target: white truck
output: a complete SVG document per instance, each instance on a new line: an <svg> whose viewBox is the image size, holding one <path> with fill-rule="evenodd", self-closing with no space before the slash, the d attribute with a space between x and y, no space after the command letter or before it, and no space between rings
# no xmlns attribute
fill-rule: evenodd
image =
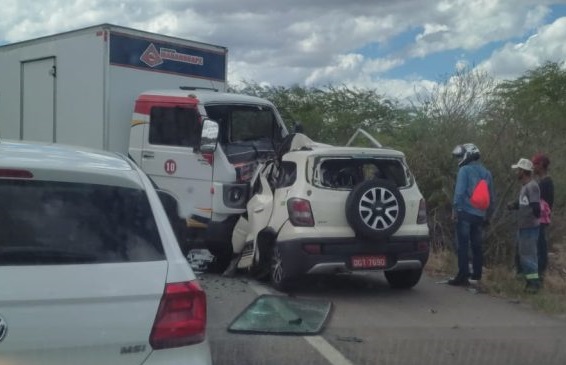
<svg viewBox="0 0 566 365"><path fill-rule="evenodd" d="M174 198L166 208L177 213L172 220L185 253L191 248L207 248L216 257L220 266L227 265L232 255L231 234L239 215L244 212L248 194L248 183L258 162L269 157L288 132L275 106L267 100L226 92L227 48L156 34L108 24L96 26L7 45L0 48L0 138L61 143L84 146L129 155L163 192Z"/></svg>

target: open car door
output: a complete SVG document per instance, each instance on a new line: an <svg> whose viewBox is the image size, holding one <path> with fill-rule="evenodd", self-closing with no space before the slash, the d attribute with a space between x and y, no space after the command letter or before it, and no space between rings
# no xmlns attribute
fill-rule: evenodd
<svg viewBox="0 0 566 365"><path fill-rule="evenodd" d="M268 225L273 211L273 192L267 178L267 175L273 167L270 163L263 169L255 181L252 186L252 196L247 205L247 226L248 234L246 240L247 243L253 243L252 249L248 250L244 249L239 263L237 268L248 268L252 266L257 249L257 234Z"/></svg>

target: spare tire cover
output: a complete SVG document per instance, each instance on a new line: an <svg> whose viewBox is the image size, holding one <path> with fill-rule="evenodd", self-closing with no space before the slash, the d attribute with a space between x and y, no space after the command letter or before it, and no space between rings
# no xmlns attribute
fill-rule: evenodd
<svg viewBox="0 0 566 365"><path fill-rule="evenodd" d="M389 237L397 231L403 223L405 215L405 203L401 194L395 184L387 180L379 179L373 179L361 183L354 187L347 199L345 208L347 220L350 225L356 234L371 239L381 239Z"/></svg>

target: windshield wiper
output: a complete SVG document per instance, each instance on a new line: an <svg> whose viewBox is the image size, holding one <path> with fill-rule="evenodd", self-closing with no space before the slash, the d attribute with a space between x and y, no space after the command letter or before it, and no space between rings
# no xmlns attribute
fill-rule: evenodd
<svg viewBox="0 0 566 365"><path fill-rule="evenodd" d="M63 264L86 263L92 263L97 262L97 256L88 253L76 251L38 246L27 246L13 247L0 247L0 265L26 265L49 264Z"/></svg>

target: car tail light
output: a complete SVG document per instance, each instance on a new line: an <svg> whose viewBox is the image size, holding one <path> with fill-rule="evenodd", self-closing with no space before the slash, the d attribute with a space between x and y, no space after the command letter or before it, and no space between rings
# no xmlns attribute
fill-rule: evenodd
<svg viewBox="0 0 566 365"><path fill-rule="evenodd" d="M303 246L304 251L310 254L321 254L322 250L321 249L321 244L307 244Z"/></svg>
<svg viewBox="0 0 566 365"><path fill-rule="evenodd" d="M29 179L33 178L33 173L27 170L13 169L0 169L0 177L5 178L16 178Z"/></svg>
<svg viewBox="0 0 566 365"><path fill-rule="evenodd" d="M197 343L204 341L205 337L206 315L206 297L204 292L196 281L189 282L171 283L166 285L165 291L161 300L150 337L150 343L153 349L161 349L179 347Z"/></svg>
<svg viewBox="0 0 566 365"><path fill-rule="evenodd" d="M421 199L419 205L419 209L417 219L417 224L426 224L427 222L427 217L426 204L424 199Z"/></svg>
<svg viewBox="0 0 566 365"><path fill-rule="evenodd" d="M308 200L297 198L289 199L287 203L288 211L291 223L295 226L314 226L314 218L312 212L310 203Z"/></svg>
<svg viewBox="0 0 566 365"><path fill-rule="evenodd" d="M203 159L210 165L212 166L214 162L214 153L212 152L203 152L202 155Z"/></svg>

